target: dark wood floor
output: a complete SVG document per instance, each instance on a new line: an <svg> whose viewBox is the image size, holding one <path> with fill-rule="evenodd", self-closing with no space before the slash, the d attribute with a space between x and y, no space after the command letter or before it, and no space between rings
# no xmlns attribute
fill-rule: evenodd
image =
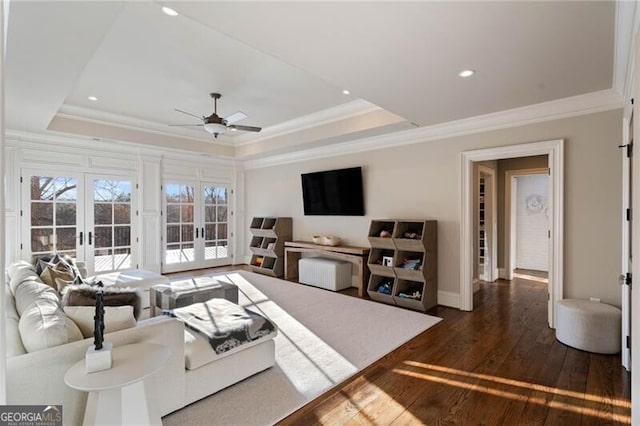
<svg viewBox="0 0 640 426"><path fill-rule="evenodd" d="M428 313L444 318L441 322L374 364L344 384L322 396L282 421L282 425L345 424L512 425L534 424L547 425L587 425L630 424L630 375L620 366L620 356L596 355L567 347L556 340L552 329L547 327L546 284L522 279L516 279L510 282L481 283L481 289L474 297L475 310L471 313L439 306Z"/></svg>
<svg viewBox="0 0 640 426"><path fill-rule="evenodd" d="M401 424L454 425L600 425L630 424L630 375L620 366L620 356L597 355L570 348L558 342L547 324L546 285L536 280L517 278L510 282L501 280L491 283L482 283L474 298L474 311L470 313L446 307L436 307L428 313L441 317L442 321L350 379L281 421L280 425L340 425L357 424L380 425ZM211 274L212 269L171 275L188 276ZM236 267L216 268L215 272L240 268ZM372 327L380 327L385 323L383 319ZM353 288L345 294L355 295Z"/></svg>

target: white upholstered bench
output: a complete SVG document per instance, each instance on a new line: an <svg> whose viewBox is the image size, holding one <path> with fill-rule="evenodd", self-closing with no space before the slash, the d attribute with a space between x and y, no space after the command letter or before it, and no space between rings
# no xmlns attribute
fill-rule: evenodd
<svg viewBox="0 0 640 426"><path fill-rule="evenodd" d="M565 299L556 303L556 338L561 342L572 347L594 353L609 354L615 354L621 351L621 310L614 306L589 300Z"/></svg>
<svg viewBox="0 0 640 426"><path fill-rule="evenodd" d="M298 263L299 277L298 279L299 283L306 284L329 290L336 291L342 290L351 286L352 274L352 263L337 260L318 257L308 257L306 258L301 258Z"/></svg>

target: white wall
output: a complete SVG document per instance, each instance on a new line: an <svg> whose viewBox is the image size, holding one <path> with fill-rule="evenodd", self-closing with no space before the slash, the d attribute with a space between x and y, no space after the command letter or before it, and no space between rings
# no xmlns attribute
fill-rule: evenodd
<svg viewBox="0 0 640 426"><path fill-rule="evenodd" d="M308 241L314 234L328 234L341 236L347 244L368 246L367 235L370 220L387 218L428 219L438 220L439 290L459 294L460 218L460 155L462 151L546 140L565 139L565 204L564 297L600 297L603 301L620 305L619 289L613 284L619 273L620 257L620 183L621 167L617 145L621 142L621 109L600 113L396 147L340 156L338 147L335 156L248 170L245 177L246 195L246 228L252 216L277 215L293 217L293 238ZM363 165L366 217L327 217L303 215L300 174L309 172ZM593 249L594 240L598 242L598 250ZM249 242L245 237L245 256Z"/></svg>
<svg viewBox="0 0 640 426"><path fill-rule="evenodd" d="M548 271L549 240L548 235L549 226L548 207L548 175L529 175L516 177L516 236L516 258L515 262L516 268L544 271Z"/></svg>

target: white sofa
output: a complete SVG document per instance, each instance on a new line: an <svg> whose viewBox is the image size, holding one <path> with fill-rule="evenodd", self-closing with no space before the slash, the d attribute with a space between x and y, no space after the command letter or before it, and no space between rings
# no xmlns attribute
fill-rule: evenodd
<svg viewBox="0 0 640 426"><path fill-rule="evenodd" d="M65 316L60 306L60 299L55 297L56 292L40 280L35 271L27 262L19 262L8 267L7 305L6 310L7 404L41 405L63 405L64 424L73 425L81 424L88 394L67 387L64 382L64 375L71 366L84 358L86 350L92 343L92 338L83 339L78 333L76 324ZM272 337L245 345L220 355L215 355L205 338L184 328L183 322L167 317L156 317L140 321L134 327L106 334L105 340L111 342L115 347L131 343L148 342L163 344L171 350L171 356L166 366L157 373L145 380L147 395L152 398L163 416L272 366L275 362L275 345Z"/></svg>

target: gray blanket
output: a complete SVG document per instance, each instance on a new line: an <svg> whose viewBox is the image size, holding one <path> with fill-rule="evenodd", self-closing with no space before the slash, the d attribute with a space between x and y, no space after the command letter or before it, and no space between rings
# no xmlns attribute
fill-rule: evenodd
<svg viewBox="0 0 640 426"><path fill-rule="evenodd" d="M206 302L198 303L172 310L171 315L183 321L185 325L205 335L209 341L216 354L220 354L239 346L277 333L277 328L273 323L261 315L237 305L225 299L215 298Z"/></svg>

